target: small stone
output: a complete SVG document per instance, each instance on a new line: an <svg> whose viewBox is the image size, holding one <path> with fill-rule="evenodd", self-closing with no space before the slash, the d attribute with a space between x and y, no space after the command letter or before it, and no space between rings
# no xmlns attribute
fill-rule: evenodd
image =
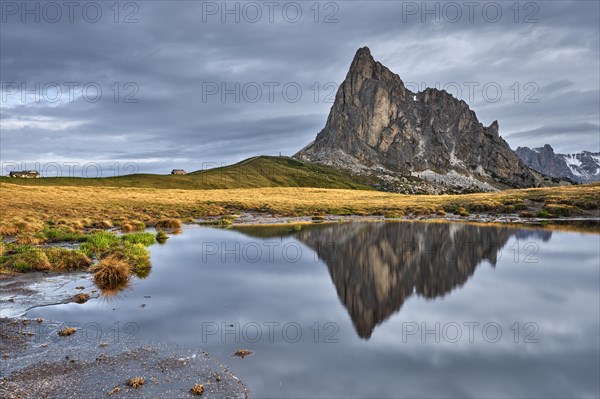
<svg viewBox="0 0 600 399"><path fill-rule="evenodd" d="M88 294L84 293L79 293L73 297L73 301L79 304L82 304L86 302L90 299L90 296Z"/></svg>

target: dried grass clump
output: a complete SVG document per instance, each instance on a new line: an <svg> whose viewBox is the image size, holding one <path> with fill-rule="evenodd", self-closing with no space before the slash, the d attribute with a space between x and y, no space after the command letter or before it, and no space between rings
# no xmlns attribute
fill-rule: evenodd
<svg viewBox="0 0 600 399"><path fill-rule="evenodd" d="M101 229L109 229L114 227L113 223L109 220L103 220L93 224L93 227Z"/></svg>
<svg viewBox="0 0 600 399"><path fill-rule="evenodd" d="M401 211L390 211L385 214L385 217L389 219L393 219L402 218L404 215L405 214Z"/></svg>
<svg viewBox="0 0 600 399"><path fill-rule="evenodd" d="M147 225L143 222L138 220L131 220L133 221L128 221L121 224L120 227L121 231L126 233L128 232L141 231L145 229Z"/></svg>
<svg viewBox="0 0 600 399"><path fill-rule="evenodd" d="M190 389L190 393L193 395L202 395L204 392L204 385L202 384L196 384Z"/></svg>
<svg viewBox="0 0 600 399"><path fill-rule="evenodd" d="M47 240L46 239L43 234L38 233L34 235L35 234L27 233L25 233L17 235L16 239L16 243L20 245L38 245L43 243Z"/></svg>
<svg viewBox="0 0 600 399"><path fill-rule="evenodd" d="M465 217L470 216L470 213L463 207L459 207L453 212L456 214L460 216Z"/></svg>
<svg viewBox="0 0 600 399"><path fill-rule="evenodd" d="M162 219L157 222L156 223L156 228L180 229L182 228L182 223L179 219L175 219L171 218L172 219Z"/></svg>
<svg viewBox="0 0 600 399"><path fill-rule="evenodd" d="M75 230L81 231L82 230L85 228L85 224L83 221L79 220L74 220L69 223L69 226Z"/></svg>
<svg viewBox="0 0 600 399"><path fill-rule="evenodd" d="M131 378L127 379L126 384L131 387L136 389L142 386L145 382L144 378L140 377L133 377L135 378Z"/></svg>
<svg viewBox="0 0 600 399"><path fill-rule="evenodd" d="M123 260L115 256L110 256L100 260L96 265L95 265L90 269L94 274L94 281L99 288L104 289L118 289L126 286L129 281L131 272L131 268L129 264Z"/></svg>
<svg viewBox="0 0 600 399"><path fill-rule="evenodd" d="M65 327L58 332L58 335L62 337L66 337L71 335L75 333L77 330L76 328L72 327Z"/></svg>
<svg viewBox="0 0 600 399"><path fill-rule="evenodd" d="M18 228L10 221L6 221L1 224L0 225L0 235L5 236L13 236L17 234L18 232Z"/></svg>
<svg viewBox="0 0 600 399"><path fill-rule="evenodd" d="M23 219L24 220L19 220L14 223L19 233L25 233L29 232L30 233L37 232L43 229L44 223L36 219L28 217Z"/></svg>

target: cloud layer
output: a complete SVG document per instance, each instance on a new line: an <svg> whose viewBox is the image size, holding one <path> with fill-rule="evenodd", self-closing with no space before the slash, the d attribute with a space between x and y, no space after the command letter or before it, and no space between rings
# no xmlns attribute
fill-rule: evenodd
<svg viewBox="0 0 600 399"><path fill-rule="evenodd" d="M360 1L342 2L239 2L138 1L118 3L82 2L71 10L62 3L3 1L0 18L1 142L0 154L5 168L15 163L96 162L104 166L135 162L143 172L167 173L173 168L199 169L209 164L230 164L256 154L292 154L312 140L324 124L337 86L341 83L357 48L369 45L374 57L399 75L411 90L438 86L467 101L484 125L499 119L500 131L512 147L552 145L557 152L600 151L599 2L521 2L516 8L513 2L481 2L477 3Z"/></svg>

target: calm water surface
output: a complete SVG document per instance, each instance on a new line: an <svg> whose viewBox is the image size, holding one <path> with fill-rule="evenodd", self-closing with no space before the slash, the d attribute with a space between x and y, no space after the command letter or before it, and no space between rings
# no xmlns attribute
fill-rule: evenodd
<svg viewBox="0 0 600 399"><path fill-rule="evenodd" d="M252 397L598 397L600 368L600 235L442 223L351 223L315 226L296 232L287 227L259 227L230 230L188 227L182 235L172 236L164 246L151 246L153 269L147 279L133 281L129 288L114 297L94 299L83 305L72 304L33 309L27 316L48 318L87 326L92 340L101 327L103 341L113 337L163 341L206 350L223 362L248 385ZM231 355L239 349L251 349L255 354L243 359Z"/></svg>

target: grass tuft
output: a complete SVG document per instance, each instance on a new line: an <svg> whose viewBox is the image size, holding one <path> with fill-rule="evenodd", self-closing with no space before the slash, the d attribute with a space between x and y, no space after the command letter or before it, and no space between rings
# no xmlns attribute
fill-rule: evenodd
<svg viewBox="0 0 600 399"><path fill-rule="evenodd" d="M39 233L34 234L28 233L25 233L17 235L16 239L16 243L20 245L38 245L43 243L46 241L46 237L43 234Z"/></svg>
<svg viewBox="0 0 600 399"><path fill-rule="evenodd" d="M542 210L538 212L536 216L540 218L554 218L555 216L555 215L551 213L546 209L542 209Z"/></svg>
<svg viewBox="0 0 600 399"><path fill-rule="evenodd" d="M46 227L44 230L44 234L48 241L53 242L81 242L86 240L86 236L81 232L73 231L63 226L58 227Z"/></svg>
<svg viewBox="0 0 600 399"><path fill-rule="evenodd" d="M48 271L52 268L47 256L42 249L29 245L25 245L20 247L16 247L12 252L12 254L2 257L0 265L3 268L11 269L18 272L41 271Z"/></svg>
<svg viewBox="0 0 600 399"><path fill-rule="evenodd" d="M391 211L384 214L385 218L391 219L395 219L402 218L404 215L404 213L400 211Z"/></svg>
<svg viewBox="0 0 600 399"><path fill-rule="evenodd" d="M121 238L123 242L127 242L133 244L142 244L145 246L150 246L156 242L156 238L154 234L147 232L138 232L136 233L124 234Z"/></svg>
<svg viewBox="0 0 600 399"><path fill-rule="evenodd" d="M159 230L156 235L156 241L160 244L165 244L169 237L167 233L166 234L163 230Z"/></svg>
<svg viewBox="0 0 600 399"><path fill-rule="evenodd" d="M114 227L114 224L109 220L103 220L93 224L93 227L101 229L110 229Z"/></svg>
<svg viewBox="0 0 600 399"><path fill-rule="evenodd" d="M137 220L132 220L134 221L130 221L123 223L120 227L122 232L127 232L142 231L146 228L146 224L144 222Z"/></svg>
<svg viewBox="0 0 600 399"><path fill-rule="evenodd" d="M82 251L78 250L73 250L57 247L51 247L46 249L46 254L53 269L57 271L74 271L87 269L92 263L91 259Z"/></svg>
<svg viewBox="0 0 600 399"><path fill-rule="evenodd" d="M114 246L121 242L120 237L113 233L102 231L88 235L86 238L86 241L82 244L80 248L84 253L90 257L100 258L110 250Z"/></svg>
<svg viewBox="0 0 600 399"><path fill-rule="evenodd" d="M470 216L470 213L463 207L459 207L453 212L456 214L462 217L466 217Z"/></svg>
<svg viewBox="0 0 600 399"><path fill-rule="evenodd" d="M94 281L99 288L112 290L123 288L128 284L130 277L131 269L129 264L123 260L115 256L109 256L101 260L90 269L94 274Z"/></svg>
<svg viewBox="0 0 600 399"><path fill-rule="evenodd" d="M171 218L172 219L162 219L157 222L156 223L156 228L175 229L181 229L182 227L182 223L179 219L175 219Z"/></svg>

